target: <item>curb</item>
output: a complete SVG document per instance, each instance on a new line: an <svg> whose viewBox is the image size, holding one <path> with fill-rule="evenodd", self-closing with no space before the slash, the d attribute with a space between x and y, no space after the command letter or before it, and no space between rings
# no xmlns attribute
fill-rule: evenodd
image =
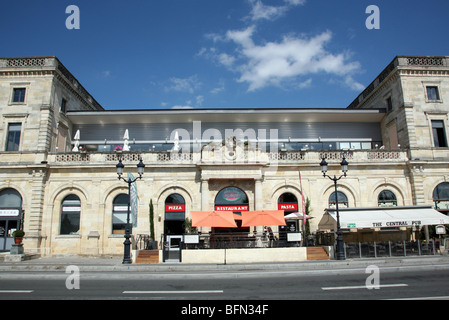
<svg viewBox="0 0 449 320"><path fill-rule="evenodd" d="M252 272L273 271L292 272L322 270L347 270L375 265L380 268L384 267L413 266L417 267L430 266L434 266L440 268L449 268L449 256L421 256L423 257L372 259L350 259L342 261L332 260L307 261L301 262L269 263L226 264L186 264L178 263L144 264L138 264L124 265L116 260L112 261L102 261L99 264L97 259L79 258L63 259L40 258L46 262L36 260L32 263L21 262L13 263L0 262L0 272L65 272L67 266L74 265L78 267L80 271L87 272L108 272L147 273L178 273L201 272Z"/></svg>

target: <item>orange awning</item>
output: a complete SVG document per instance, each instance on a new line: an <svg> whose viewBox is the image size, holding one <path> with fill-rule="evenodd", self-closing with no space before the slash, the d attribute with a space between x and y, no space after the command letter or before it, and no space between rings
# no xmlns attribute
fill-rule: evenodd
<svg viewBox="0 0 449 320"><path fill-rule="evenodd" d="M192 227L212 227L233 228L237 228L237 226L234 219L234 215L232 211L218 211L220 212L212 211L191 211L192 223Z"/></svg>
<svg viewBox="0 0 449 320"><path fill-rule="evenodd" d="M286 224L284 217L284 210L276 210L266 211L262 210L260 211L252 211L242 212L243 219L242 220L242 227L257 226L285 226Z"/></svg>
<svg viewBox="0 0 449 320"><path fill-rule="evenodd" d="M242 220L242 214L240 213L233 212L233 216L235 220Z"/></svg>

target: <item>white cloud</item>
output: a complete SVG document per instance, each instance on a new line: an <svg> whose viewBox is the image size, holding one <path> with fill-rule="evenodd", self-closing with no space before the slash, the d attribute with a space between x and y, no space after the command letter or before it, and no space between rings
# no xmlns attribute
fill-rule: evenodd
<svg viewBox="0 0 449 320"><path fill-rule="evenodd" d="M202 95L198 95L196 98L196 105L199 107L201 107L204 101L204 96Z"/></svg>
<svg viewBox="0 0 449 320"><path fill-rule="evenodd" d="M193 107L188 105L174 105L176 106L172 106L171 109L193 109Z"/></svg>
<svg viewBox="0 0 449 320"><path fill-rule="evenodd" d="M239 82L244 82L249 84L248 90L253 91L271 85L279 85L285 80L290 80L299 77L322 72L342 77L346 77L344 83L353 89L359 89L361 85L353 80L351 76L360 68L360 63L348 61L348 56L343 53L335 54L330 52L325 48L332 38L332 34L329 30L314 37L309 38L288 36L283 38L280 42L266 42L261 45L256 45L252 39L256 29L254 25L242 30L231 30L226 33L227 40L233 42L238 45L238 54L232 61L235 66L231 69L240 73ZM311 85L307 81L302 83ZM227 54L229 61L231 56Z"/></svg>
<svg viewBox="0 0 449 320"><path fill-rule="evenodd" d="M308 79L298 84L298 88L302 89L307 88L311 86L312 80L311 78Z"/></svg>
<svg viewBox="0 0 449 320"><path fill-rule="evenodd" d="M225 66L230 67L235 61L236 60L235 57L232 56L225 53L222 53L218 55L218 58L219 62Z"/></svg>
<svg viewBox="0 0 449 320"><path fill-rule="evenodd" d="M165 86L165 91L175 91L193 93L200 88L202 84L199 80L197 75L194 75L187 78L179 78L173 77L169 79L169 84Z"/></svg>
<svg viewBox="0 0 449 320"><path fill-rule="evenodd" d="M240 31L238 30L231 30L227 31L226 36L226 40L231 40L235 42L245 48L254 47L254 43L252 39L251 38L253 34L255 31L255 25L251 26L246 29Z"/></svg>
<svg viewBox="0 0 449 320"><path fill-rule="evenodd" d="M250 0L252 7L252 9L250 15L252 20L254 21L262 19L270 20L274 20L278 18L284 14L287 10L287 6L283 6L277 7L273 6L265 5L259 0Z"/></svg>
<svg viewBox="0 0 449 320"><path fill-rule="evenodd" d="M191 99L186 100L185 103L186 104L180 104L171 106L171 109L192 109L201 107L205 99L203 95L199 95L195 97L195 103L193 103ZM169 105L166 103L164 103L164 106Z"/></svg>
<svg viewBox="0 0 449 320"><path fill-rule="evenodd" d="M213 88L210 92L212 94L217 94L224 91L225 89L225 85L224 80L220 80L217 87Z"/></svg>
<svg viewBox="0 0 449 320"><path fill-rule="evenodd" d="M294 6L303 5L307 0L284 0L284 5L278 6L272 6L263 4L261 0L248 0L252 8L250 14L249 18L253 21L255 21L263 19L271 21L275 20L282 16L289 10Z"/></svg>
<svg viewBox="0 0 449 320"><path fill-rule="evenodd" d="M209 33L204 36L213 42L215 47L201 48L197 55L215 62L238 74L237 81L248 84L248 91L254 91L269 86L279 86L283 85L293 88L302 89L310 87L312 83L311 75L322 73L331 75L335 83L339 83L357 91L363 90L364 86L352 78L361 68L359 62L353 60L348 52L336 53L328 49L330 43L332 39L332 31L325 31L315 36L295 35L285 36L278 41L265 41L255 42L258 20L267 20L271 21L277 19L294 7L305 4L307 0L279 0L277 6L266 5L260 0L247 0L251 7L251 12L244 20L251 20L251 25L243 29L229 30L225 34ZM219 46L225 42L236 45L225 49ZM222 88L215 88L210 93L220 92Z"/></svg>
<svg viewBox="0 0 449 320"><path fill-rule="evenodd" d="M296 6L297 5L304 5L306 2L306 0L284 0L284 2L288 3L288 4Z"/></svg>
<svg viewBox="0 0 449 320"><path fill-rule="evenodd" d="M111 71L109 70L104 70L105 71L102 71L101 75L103 76L101 77L107 78L111 77Z"/></svg>
<svg viewBox="0 0 449 320"><path fill-rule="evenodd" d="M350 87L352 90L361 92L362 91L365 89L365 86L362 84L356 81L351 77L353 76L348 75L347 77L346 75L345 81L344 81L346 85Z"/></svg>

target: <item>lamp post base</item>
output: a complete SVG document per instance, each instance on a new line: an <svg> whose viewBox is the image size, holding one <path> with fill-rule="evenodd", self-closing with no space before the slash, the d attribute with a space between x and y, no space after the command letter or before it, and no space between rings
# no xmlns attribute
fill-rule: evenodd
<svg viewBox="0 0 449 320"><path fill-rule="evenodd" d="M132 264L132 259L131 261L130 253L131 241L129 240L131 236L128 231L127 231L125 235L124 248L124 256L122 264Z"/></svg>
<svg viewBox="0 0 449 320"><path fill-rule="evenodd" d="M345 260L344 245L343 239L342 236L341 231L338 231L337 234L337 246L336 259L339 260Z"/></svg>

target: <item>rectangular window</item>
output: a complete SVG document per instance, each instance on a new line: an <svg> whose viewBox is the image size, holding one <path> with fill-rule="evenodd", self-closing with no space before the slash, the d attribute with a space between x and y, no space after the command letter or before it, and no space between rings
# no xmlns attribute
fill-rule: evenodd
<svg viewBox="0 0 449 320"><path fill-rule="evenodd" d="M8 126L8 138L7 142L6 151L18 151L19 149L21 130L21 123L10 123Z"/></svg>
<svg viewBox="0 0 449 320"><path fill-rule="evenodd" d="M393 107L392 98L390 97L389 96L386 100L387 108L388 113L390 111L392 111Z"/></svg>
<svg viewBox="0 0 449 320"><path fill-rule="evenodd" d="M430 101L439 101L440 99L438 87L434 86L428 86L426 87L427 95L427 100Z"/></svg>
<svg viewBox="0 0 449 320"><path fill-rule="evenodd" d="M63 98L61 102L61 109L60 107L61 112L65 113L66 111L67 104L67 100Z"/></svg>
<svg viewBox="0 0 449 320"><path fill-rule="evenodd" d="M445 131L444 121L440 120L433 120L431 121L432 127L432 129L434 144L435 147L447 147L447 141Z"/></svg>
<svg viewBox="0 0 449 320"><path fill-rule="evenodd" d="M25 101L25 97L26 89L24 88L15 88L13 89L13 93L12 102L15 103L24 103Z"/></svg>

